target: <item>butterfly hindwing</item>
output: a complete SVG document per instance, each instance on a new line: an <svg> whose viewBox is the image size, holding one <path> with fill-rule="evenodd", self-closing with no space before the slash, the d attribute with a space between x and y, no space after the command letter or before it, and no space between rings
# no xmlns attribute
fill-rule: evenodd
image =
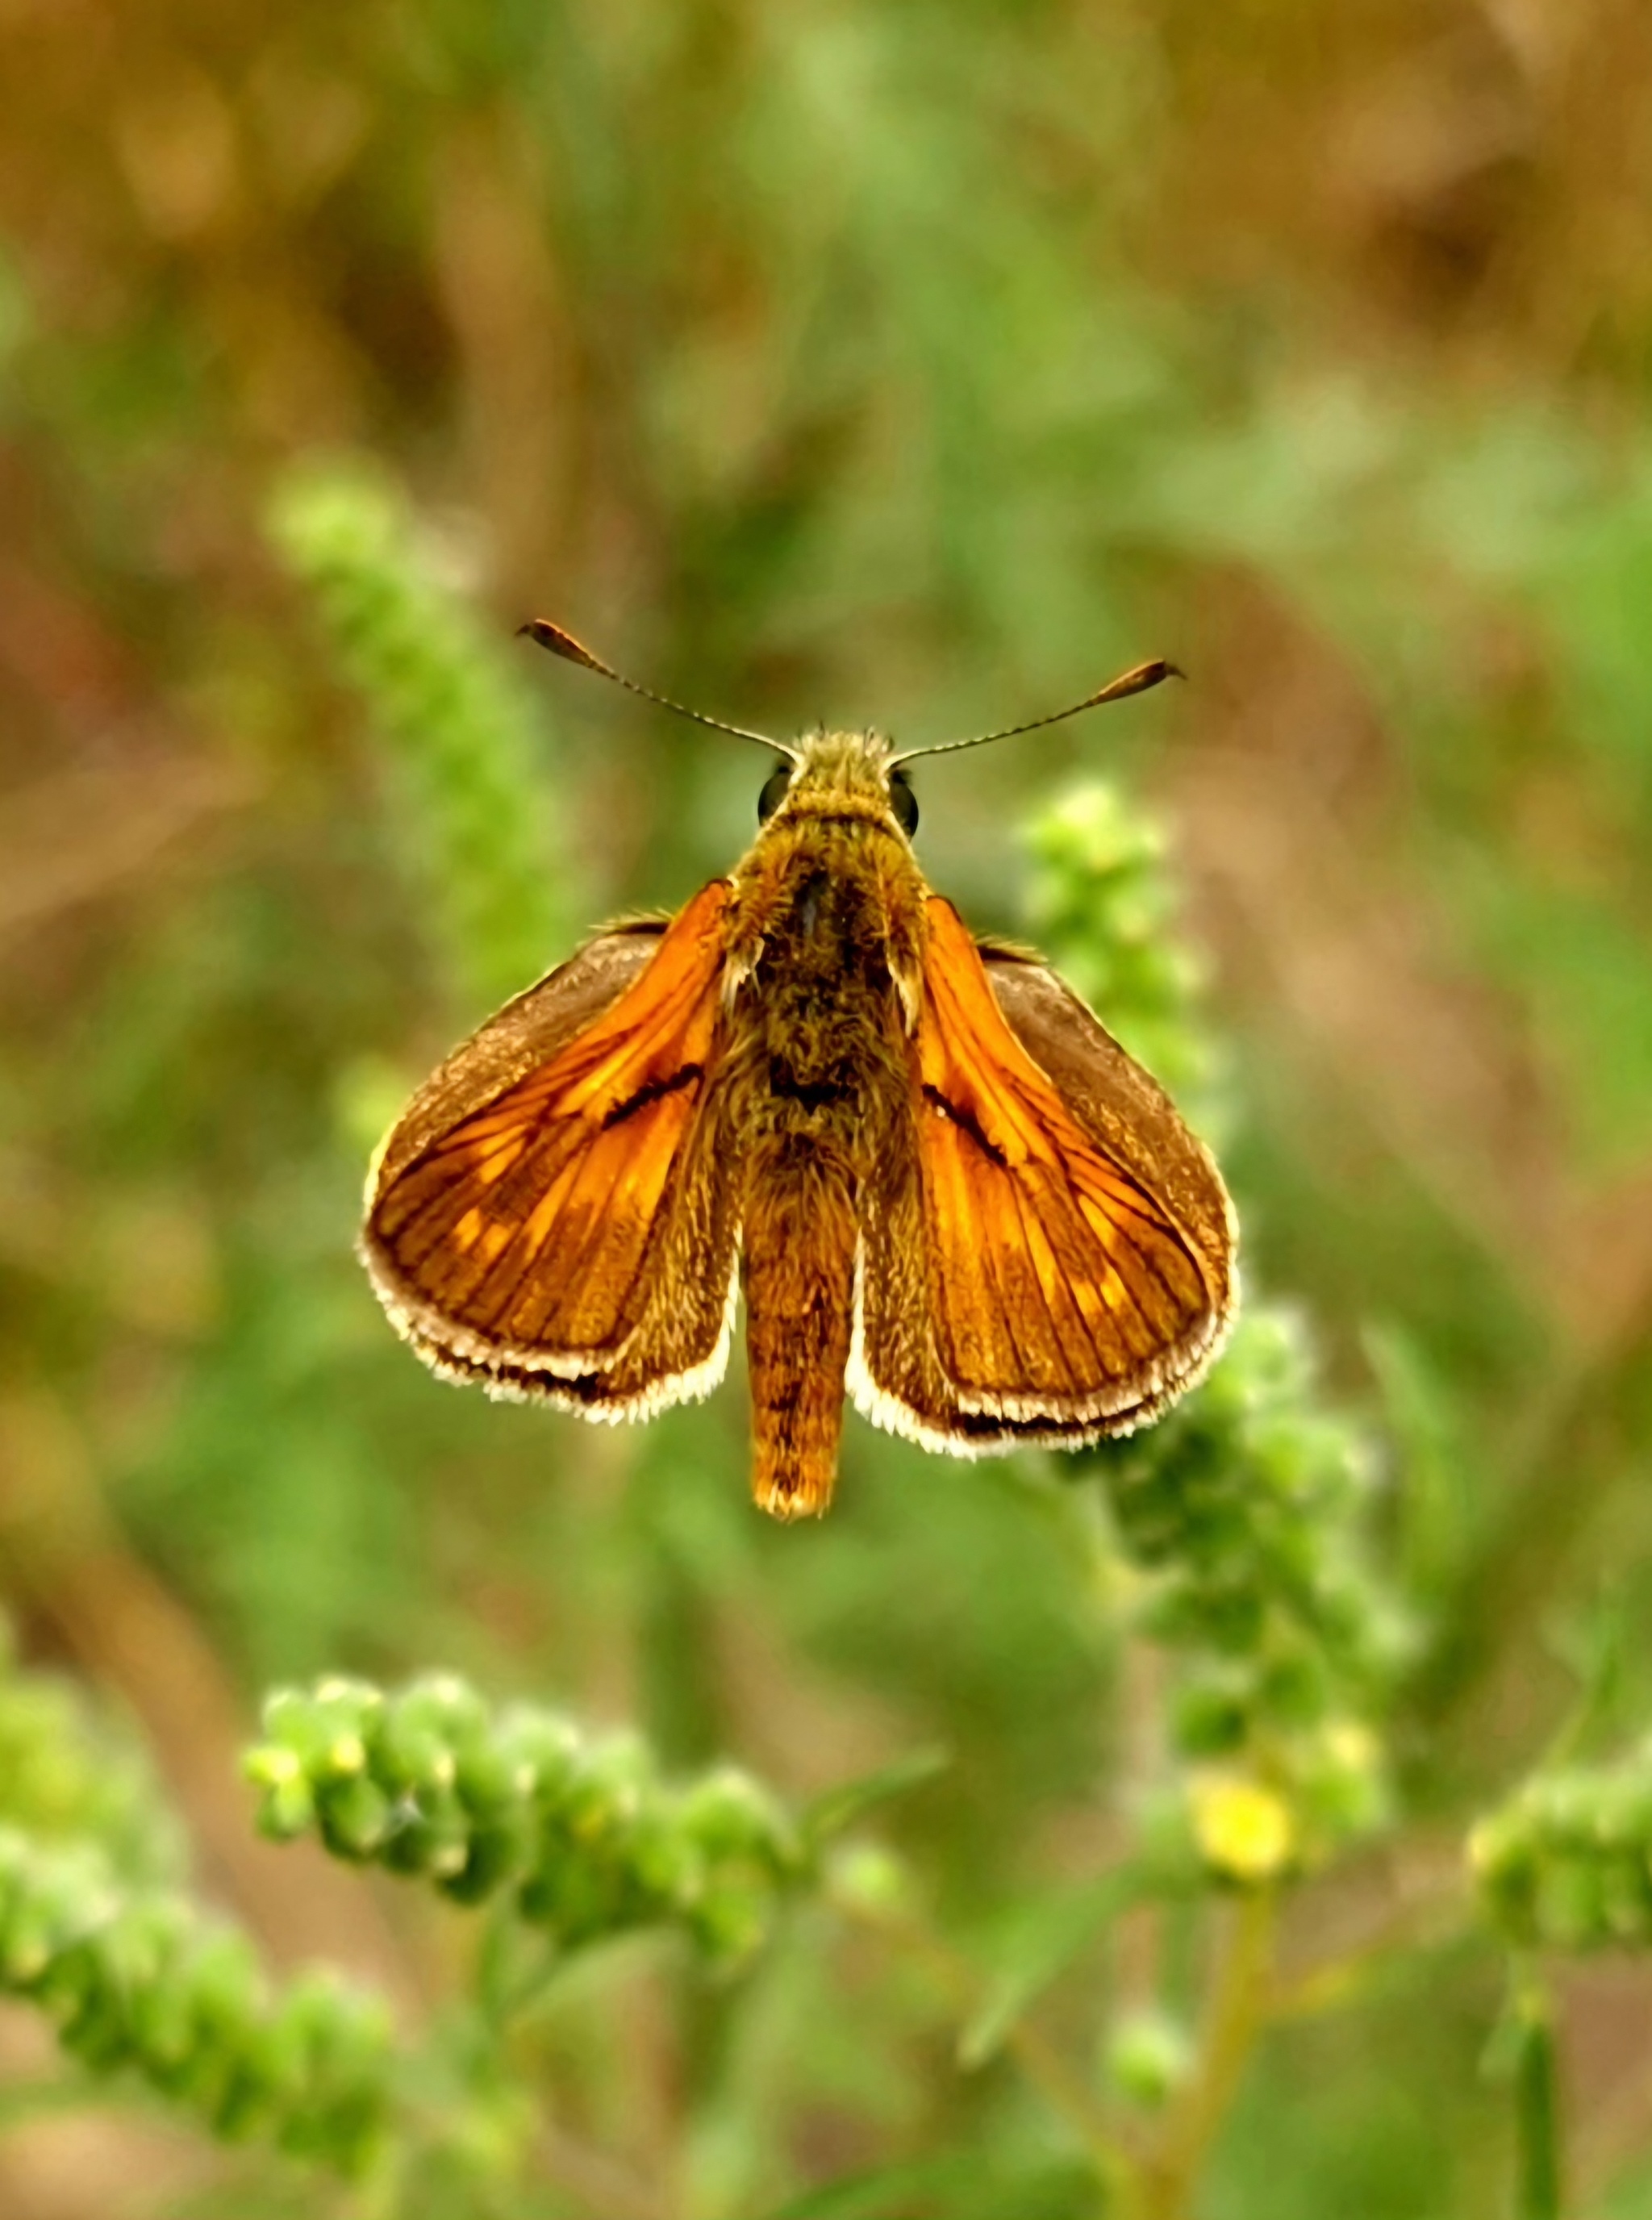
<svg viewBox="0 0 1652 2220"><path fill-rule="evenodd" d="M711 1074L720 1016L721 920L729 889L720 880L705 888L669 926L623 927L601 937L482 1029L421 1090L387 1141L374 1173L362 1250L381 1300L409 1342L439 1370L603 1416L634 1416L711 1386L726 1352L738 1225L719 1163Z"/></svg>
<svg viewBox="0 0 1652 2220"><path fill-rule="evenodd" d="M1137 1425L1198 1375L1219 1343L1231 1308L1231 1229L1226 1199L1210 1160L1161 1092L1045 966L1002 952L980 950L949 902L931 895L921 1005L912 1048L912 1158L877 1224L866 1227L855 1375L868 1414L935 1445L968 1452L1032 1440L1074 1444Z"/></svg>

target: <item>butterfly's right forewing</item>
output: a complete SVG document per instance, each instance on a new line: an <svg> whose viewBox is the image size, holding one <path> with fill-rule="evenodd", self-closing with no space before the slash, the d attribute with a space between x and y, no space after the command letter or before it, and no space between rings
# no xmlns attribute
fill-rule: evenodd
<svg viewBox="0 0 1652 2220"><path fill-rule="evenodd" d="M1018 952L988 945L980 950L992 995L1016 1040L1053 1086L1076 1124L1116 1168L1154 1199L1196 1264L1203 1286L1204 1334L1194 1338L1219 1344L1229 1324L1237 1298L1235 1264L1237 1230L1232 1207L1213 1159L1152 1076L1119 1045L1080 998L1045 963Z"/></svg>
<svg viewBox="0 0 1652 2220"><path fill-rule="evenodd" d="M1044 965L978 948L948 902L931 895L921 1011L911 1049L910 1113L901 1154L892 1150L865 1232L851 1383L868 1416L937 1447L969 1454L1025 1441L1073 1444L1137 1426L1195 1380L1220 1342L1231 1308L1231 1225L1225 1195L1209 1158L1161 1092Z"/></svg>

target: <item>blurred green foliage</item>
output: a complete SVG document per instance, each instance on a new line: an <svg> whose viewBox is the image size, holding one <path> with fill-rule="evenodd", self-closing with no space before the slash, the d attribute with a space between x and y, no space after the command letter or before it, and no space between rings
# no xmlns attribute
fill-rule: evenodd
<svg viewBox="0 0 1652 2220"><path fill-rule="evenodd" d="M22 1656L0 1680L0 1936L39 1936L0 2021L0 2207L24 2220L152 2214L976 2220L976 2216L1634 2214L1652 2185L1652 2055L1622 1985L1575 1954L1644 1942L1642 1735L1652 1713L1652 1210L1649 334L1652 210L1636 187L1652 39L1636 11L1388 0L1375 9L685 4L100 9L23 0L0 13L0 1567ZM1037 939L1218 1142L1241 1207L1250 1315L1208 1387L1150 1434L1090 1457L956 1467L851 1424L838 1508L818 1532L768 1531L744 1504L741 1391L620 1435L448 1393L395 1345L348 1253L364 1161L400 1101L458 1032L608 913L682 901L748 837L760 768L513 644L529 614L562 619L650 683L764 728L874 719L919 743L1038 710L1150 652L1175 656L1186 689L924 770L925 866L978 926ZM714 1964L661 1908L650 1844L736 1766L762 1812L837 1812L850 1832L761 1901L738 1966ZM499 1771L506 1734L556 1717L592 1766L635 1767L645 1829L581 1849L602 1947L563 1951L521 1899L545 1813ZM1576 1622L1613 1576L1611 1702L1575 1747ZM270 1824L322 1841L260 1851L235 1762L266 1687L368 1675L284 1702L252 1762ZM155 2130L167 2089L252 2139L232 2156ZM42 2004L80 2050L65 2080L28 2047ZM281 2140L368 2169L340 2188L273 2150ZM358 1988L293 1986L285 1967L320 1951Z"/></svg>

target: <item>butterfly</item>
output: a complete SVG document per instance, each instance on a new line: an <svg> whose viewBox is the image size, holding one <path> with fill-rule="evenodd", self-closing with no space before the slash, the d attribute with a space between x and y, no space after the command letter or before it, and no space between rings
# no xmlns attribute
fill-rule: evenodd
<svg viewBox="0 0 1652 2220"><path fill-rule="evenodd" d="M643 1419L711 1390L725 1373L739 1292L745 1294L756 1503L782 1519L824 1512L832 1495L845 1394L870 1420L933 1450L970 1457L1031 1445L1072 1448L1145 1425L1199 1379L1220 1346L1237 1302L1235 1219L1217 1167L1162 1090L1038 957L972 934L951 903L926 887L912 848L919 810L903 765L924 755L1012 736L1157 684L1174 666L1145 663L1052 718L901 755L878 733L816 732L790 746L730 725L782 758L762 789L757 840L730 875L706 884L674 917L614 924L482 1026L417 1092L373 1159L359 1253L395 1328L439 1375L604 1421ZM618 674L560 627L541 619L522 628L542 646L700 723L720 724Z"/></svg>

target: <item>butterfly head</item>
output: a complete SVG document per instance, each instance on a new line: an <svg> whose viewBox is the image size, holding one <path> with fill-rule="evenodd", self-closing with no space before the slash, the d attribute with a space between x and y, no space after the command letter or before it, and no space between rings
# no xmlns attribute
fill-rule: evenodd
<svg viewBox="0 0 1652 2220"><path fill-rule="evenodd" d="M795 758L781 763L766 779L758 799L759 824L796 823L810 818L829 821L855 820L884 826L909 840L918 824L918 803L906 776L895 764L891 744L884 735L870 731L858 733L820 731L804 736L797 744Z"/></svg>

